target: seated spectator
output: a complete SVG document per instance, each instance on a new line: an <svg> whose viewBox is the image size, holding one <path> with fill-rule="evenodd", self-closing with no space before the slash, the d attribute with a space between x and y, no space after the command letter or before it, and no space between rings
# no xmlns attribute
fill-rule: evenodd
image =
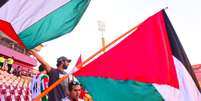
<svg viewBox="0 0 201 101"><path fill-rule="evenodd" d="M13 74L17 76L20 76L21 72L20 74L20 69L21 67L20 66L16 66L18 67L14 69Z"/></svg>

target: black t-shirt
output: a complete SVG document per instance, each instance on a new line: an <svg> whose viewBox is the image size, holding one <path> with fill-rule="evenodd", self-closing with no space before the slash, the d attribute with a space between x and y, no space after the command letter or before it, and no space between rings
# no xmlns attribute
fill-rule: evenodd
<svg viewBox="0 0 201 101"><path fill-rule="evenodd" d="M68 79L65 80L56 87L51 91L49 92L48 97L48 101L61 101L61 99L66 97L67 96L68 86ZM64 75L68 73L65 73L67 72L61 71L57 69L52 68L49 72L48 74L49 76L49 82L48 84L49 86L56 82L56 81Z"/></svg>

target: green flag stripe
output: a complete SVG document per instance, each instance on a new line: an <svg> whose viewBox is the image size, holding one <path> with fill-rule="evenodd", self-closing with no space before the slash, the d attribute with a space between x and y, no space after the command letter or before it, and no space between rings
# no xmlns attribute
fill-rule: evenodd
<svg viewBox="0 0 201 101"><path fill-rule="evenodd" d="M77 77L78 79L81 83L88 91L92 96L94 101L163 101L163 99L161 95L158 92L153 85L139 82L134 81L130 80L115 80L106 78L92 77Z"/></svg>
<svg viewBox="0 0 201 101"><path fill-rule="evenodd" d="M73 30L74 27L76 26L80 19L87 7L90 1L91 0L71 0L71 1L67 3L63 6L59 8L53 12L43 18L39 21L23 31L19 34L20 39L21 39L27 48L31 49L37 46L43 42L45 42L54 39L67 33Z"/></svg>

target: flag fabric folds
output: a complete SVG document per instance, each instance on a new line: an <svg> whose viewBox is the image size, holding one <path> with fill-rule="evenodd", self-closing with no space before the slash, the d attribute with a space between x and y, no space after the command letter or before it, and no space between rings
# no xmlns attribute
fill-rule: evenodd
<svg viewBox="0 0 201 101"><path fill-rule="evenodd" d="M197 85L196 87L196 78L192 78L194 74L192 73L192 69L189 64L189 62L182 47L170 22L164 10L161 11L150 17L141 24L137 26L137 29L124 39L105 53L84 66L78 71L74 73L75 76L88 91L95 101L164 101L201 101L201 96L199 90Z"/></svg>
<svg viewBox="0 0 201 101"><path fill-rule="evenodd" d="M2 33L1 36L3 36L15 42L16 43L20 44L22 47L26 47L24 45L19 38L12 27L13 26L9 23L0 19L0 32ZM12 38L9 36L14 36Z"/></svg>
<svg viewBox="0 0 201 101"><path fill-rule="evenodd" d="M79 21L89 4L90 0L33 0L8 0L0 9L0 18L1 22L8 23L12 26L9 27L12 27L13 31L11 35L7 35L14 39L16 39L16 33L19 38L17 41L18 42L22 41L26 48L32 49L37 46L44 42L54 39L72 31ZM7 34L11 34L9 33L5 33L9 31L6 31L3 33ZM7 30L10 30L11 28L7 28ZM1 26L0 29L1 31Z"/></svg>

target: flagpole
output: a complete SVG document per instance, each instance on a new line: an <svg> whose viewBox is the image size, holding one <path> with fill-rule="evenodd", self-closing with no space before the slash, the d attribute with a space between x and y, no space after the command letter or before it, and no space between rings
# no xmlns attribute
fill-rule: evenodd
<svg viewBox="0 0 201 101"><path fill-rule="evenodd" d="M137 30L137 28L140 24L136 26L130 29L130 30L123 34L118 37L110 43L104 47L103 47L98 51L92 55L84 61L82 63L78 64L78 66L77 67L81 69L83 69L82 66L91 60L106 49L107 48L108 48L124 37L130 33L136 30ZM58 85L67 78L70 76L68 75L69 74L65 75L54 83L43 92L38 96L34 99L31 101L39 101L42 97L46 95Z"/></svg>
<svg viewBox="0 0 201 101"><path fill-rule="evenodd" d="M81 68L81 66L85 65L85 64L95 57L99 54L104 50L108 48L124 37L130 33L131 32L136 30L137 28L137 26L131 29L125 33L118 37L110 43L104 47L102 48L98 51L92 55L84 61L78 65L78 68Z"/></svg>
<svg viewBox="0 0 201 101"><path fill-rule="evenodd" d="M165 7L164 10L167 10L168 8L169 7Z"/></svg>

